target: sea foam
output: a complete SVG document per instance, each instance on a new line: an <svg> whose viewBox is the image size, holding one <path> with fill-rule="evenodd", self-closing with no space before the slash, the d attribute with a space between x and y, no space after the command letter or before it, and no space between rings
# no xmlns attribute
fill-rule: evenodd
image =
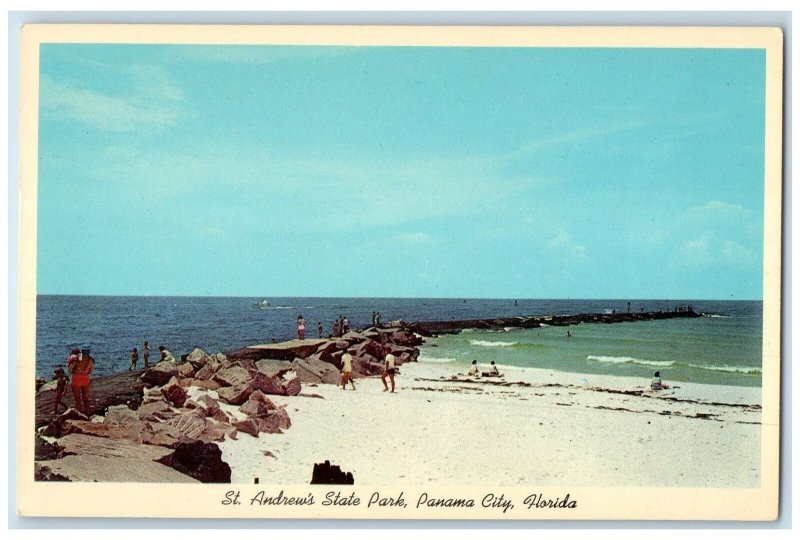
<svg viewBox="0 0 800 540"><path fill-rule="evenodd" d="M470 344L475 346L490 347L508 347L515 346L519 343L515 342L493 341L474 340L470 340Z"/></svg>
<svg viewBox="0 0 800 540"><path fill-rule="evenodd" d="M707 366L692 364L688 364L690 367L705 370L726 372L733 373L740 373L752 375L761 374L762 372L761 368L753 366L723 366L705 365Z"/></svg>
<svg viewBox="0 0 800 540"><path fill-rule="evenodd" d="M602 356L588 355L587 360L609 363L621 364L624 363L631 363L650 366L663 367L669 367L675 364L675 361L658 361L646 360L632 357Z"/></svg>

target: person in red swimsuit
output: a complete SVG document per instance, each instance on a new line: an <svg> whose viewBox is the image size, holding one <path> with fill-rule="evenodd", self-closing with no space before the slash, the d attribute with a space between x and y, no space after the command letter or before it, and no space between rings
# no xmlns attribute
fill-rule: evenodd
<svg viewBox="0 0 800 540"><path fill-rule="evenodd" d="M68 365L68 369L72 375L71 385L76 407L79 411L89 417L91 413L89 401L89 396L90 376L94 367L94 361L90 354L90 349L84 348L76 358L71 357Z"/></svg>

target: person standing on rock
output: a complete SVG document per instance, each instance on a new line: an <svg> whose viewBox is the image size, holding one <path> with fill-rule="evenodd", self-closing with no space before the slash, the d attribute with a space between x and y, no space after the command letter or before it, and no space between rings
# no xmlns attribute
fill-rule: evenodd
<svg viewBox="0 0 800 540"><path fill-rule="evenodd" d="M89 400L89 396L90 376L94 368L94 360L90 354L90 349L84 347L78 356L77 361L71 363L71 368L69 370L72 375L71 385L75 402L76 409L87 416L91 415Z"/></svg>
<svg viewBox="0 0 800 540"><path fill-rule="evenodd" d="M340 333L339 331L340 329L339 322L337 319L333 324L333 337L339 337Z"/></svg>
<svg viewBox="0 0 800 540"><path fill-rule="evenodd" d="M346 389L347 382L351 382L352 390L356 390L353 379L352 374L352 357L349 353L345 353L342 357L343 364L340 382L342 389Z"/></svg>
<svg viewBox="0 0 800 540"><path fill-rule="evenodd" d="M318 321L317 329L318 331L318 337L321 338L323 337L323 324L320 322L322 321Z"/></svg>
<svg viewBox="0 0 800 540"><path fill-rule="evenodd" d="M349 330L349 321L347 317L343 317L342 322L342 335L346 334Z"/></svg>
<svg viewBox="0 0 800 540"><path fill-rule="evenodd" d="M304 319L302 315L298 315L297 321L297 325L298 339L300 340L304 340L305 334L305 332Z"/></svg>
<svg viewBox="0 0 800 540"><path fill-rule="evenodd" d="M131 352L131 363L129 367L129 371L136 369L136 366L138 362L138 351L136 347L134 347Z"/></svg>
<svg viewBox="0 0 800 540"><path fill-rule="evenodd" d="M391 384L391 393L395 393L395 374L396 370L395 365L395 357L392 353L388 353L385 358L384 365L384 370L381 376L382 382L384 386L384 391L388 391L390 389L387 385L386 378L389 377Z"/></svg>
<svg viewBox="0 0 800 540"><path fill-rule="evenodd" d="M146 368L150 367L149 366L150 346L148 341L145 341L143 347L142 351L143 355L144 367Z"/></svg>

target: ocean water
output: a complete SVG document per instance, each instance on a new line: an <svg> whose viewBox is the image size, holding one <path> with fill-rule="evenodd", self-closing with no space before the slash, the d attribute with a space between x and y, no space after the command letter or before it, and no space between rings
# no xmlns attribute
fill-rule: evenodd
<svg viewBox="0 0 800 540"><path fill-rule="evenodd" d="M331 332L333 322L339 315L347 315L352 328L369 326L373 310L382 312L382 322L398 319L407 321L442 320L587 313L602 313L608 310L627 311L627 300L389 299L341 298L267 298L270 306L264 310L258 305L264 298L220 297L37 296L36 374L49 379L55 366L63 365L71 346L91 345L98 375L128 369L130 350L148 340L156 358L158 345L165 345L176 357L198 347L210 352L223 352L276 339L280 341L296 337L296 317L302 313L306 322L306 337L317 337L317 322L323 322L325 336ZM536 367L581 373L594 373L647 378L659 370L665 380L748 386L761 386L762 302L756 301L683 300L630 300L631 311L673 310L676 305L692 304L695 310L708 315L700 318L523 329L507 328L500 332L466 331L456 335L445 335L422 347L421 361L452 362L454 371L462 371L472 359L512 367Z"/></svg>

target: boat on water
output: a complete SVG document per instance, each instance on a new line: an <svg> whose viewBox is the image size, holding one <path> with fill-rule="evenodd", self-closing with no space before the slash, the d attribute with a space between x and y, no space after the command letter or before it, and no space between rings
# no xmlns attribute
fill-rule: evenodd
<svg viewBox="0 0 800 540"><path fill-rule="evenodd" d="M257 307L260 309L265 309L270 307L271 305L269 301L265 299L263 300L257 304Z"/></svg>

